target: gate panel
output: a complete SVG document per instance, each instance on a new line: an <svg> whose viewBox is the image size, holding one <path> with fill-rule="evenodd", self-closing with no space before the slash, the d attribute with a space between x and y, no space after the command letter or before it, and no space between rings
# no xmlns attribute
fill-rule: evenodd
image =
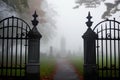
<svg viewBox="0 0 120 80"><path fill-rule="evenodd" d="M96 41L96 60L98 67L98 71L99 77L98 75L98 80L119 80L120 76L120 33L119 35L120 27L119 29L120 23L118 22L114 19L115 20L106 20L102 22L98 23L98 25L93 29L98 35L98 39Z"/></svg>
<svg viewBox="0 0 120 80"><path fill-rule="evenodd" d="M27 35L30 30L30 28L28 24L23 20L19 18L15 17L11 16L13 17L6 18L0 21L0 75L1 79L3 77L7 78L8 77L24 77L26 73L26 66L28 51L28 37Z"/></svg>

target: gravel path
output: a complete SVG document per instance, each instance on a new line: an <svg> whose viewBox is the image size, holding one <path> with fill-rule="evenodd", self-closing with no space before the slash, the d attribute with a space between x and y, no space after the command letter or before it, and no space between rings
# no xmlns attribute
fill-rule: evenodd
<svg viewBox="0 0 120 80"><path fill-rule="evenodd" d="M58 59L57 62L57 68L56 73L54 77L54 80L80 80L78 76L75 72L71 65L64 59Z"/></svg>

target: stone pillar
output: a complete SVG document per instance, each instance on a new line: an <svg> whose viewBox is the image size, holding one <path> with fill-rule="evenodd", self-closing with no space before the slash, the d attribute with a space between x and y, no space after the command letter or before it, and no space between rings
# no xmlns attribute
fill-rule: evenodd
<svg viewBox="0 0 120 80"><path fill-rule="evenodd" d="M40 80L40 40L42 36L39 32L36 27L38 23L38 21L36 19L37 16L36 11L34 15L33 14L34 20L32 20L32 23L34 27L33 28L30 32L29 30L28 37L29 37L28 44L28 56L27 69L27 73L26 71L27 75L27 80Z"/></svg>
<svg viewBox="0 0 120 80"><path fill-rule="evenodd" d="M93 31L90 27L91 27L93 22L91 20L92 16L90 15L90 11L89 14L87 18L88 19L88 23L87 21L86 23L88 27L87 31L86 31L82 37L83 37L84 41L84 80L97 80L97 72L96 57L96 44L95 40L97 39L97 34L94 32Z"/></svg>

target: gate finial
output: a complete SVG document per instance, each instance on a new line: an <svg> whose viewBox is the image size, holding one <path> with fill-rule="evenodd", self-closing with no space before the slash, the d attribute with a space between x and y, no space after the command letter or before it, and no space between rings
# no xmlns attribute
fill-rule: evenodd
<svg viewBox="0 0 120 80"><path fill-rule="evenodd" d="M39 23L37 19L38 16L35 10L35 13L32 15L34 18L32 21L33 26L36 27L38 24Z"/></svg>
<svg viewBox="0 0 120 80"><path fill-rule="evenodd" d="M86 25L90 28L91 27L93 22L91 20L92 16L90 14L90 12L89 12L87 17L88 21L87 20Z"/></svg>

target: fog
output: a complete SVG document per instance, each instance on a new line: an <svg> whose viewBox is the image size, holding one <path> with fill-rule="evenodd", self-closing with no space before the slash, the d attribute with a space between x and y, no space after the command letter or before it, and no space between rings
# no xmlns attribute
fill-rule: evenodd
<svg viewBox="0 0 120 80"><path fill-rule="evenodd" d="M32 16L35 10L36 10L36 11L39 16L37 19L39 21L39 25L37 27L39 31L42 35L41 44L43 46L47 46L46 44L48 43L50 39L52 39L55 33L55 26L54 22L55 23L53 18L52 17L56 14L54 10L49 6L48 5L46 1L47 0L33 0L35 1L31 0L17 0L19 1L15 0L16 1L10 0L0 0L0 20L1 20L7 17L13 16L21 18L24 20L30 25L30 26L32 30L33 26L31 22L31 21L33 18ZM0 32L2 35L2 31L0 31ZM1 25L0 27L2 27Z"/></svg>
<svg viewBox="0 0 120 80"><path fill-rule="evenodd" d="M73 53L83 54L83 41L82 36L85 32L87 30L87 26L86 26L85 22L87 22L86 16L87 17L89 11L90 11L92 16L93 16L92 21L94 22L92 26L93 29L95 25L101 21L104 20L103 17L104 14L104 17L111 19L113 19L114 16L117 19L115 20L120 20L119 18L119 14L120 12L118 11L117 10L114 14L110 13L108 13L112 16L110 16L106 14L105 16L105 12L107 12L107 6L105 4L107 3L116 4L114 0L105 0L100 2L99 6L93 7L88 7L87 9L85 5L80 5L79 8L75 9L76 5L75 0L58 0L60 1L54 0L47 0L48 4L52 5L52 6L55 10L57 13L57 14L55 18L57 29L56 34L57 34L55 38L54 36L54 39L50 41L49 46L53 46L54 49L56 50L56 49L60 50L61 38L64 37L65 37L66 43L66 49L68 52L71 51ZM47 45L48 50L49 52L49 48ZM115 5L118 6L118 5L119 4ZM84 3L84 0L83 1Z"/></svg>
<svg viewBox="0 0 120 80"><path fill-rule="evenodd" d="M20 12L19 11L18 7L21 7L19 6L15 8L10 5L9 5L2 1L6 1L7 0L3 0L1 1L0 2L0 6L2 6L0 9L0 14L3 16L0 16L0 20L4 18L12 15L20 17L23 19L25 19L31 26L32 29L31 20L32 20L32 16L31 16L34 12L36 10L39 16L38 18L39 22L39 24L37 27L39 31L42 35L40 51L43 53L49 53L50 49L51 46L56 55L59 51L60 51L62 46L61 47L62 42L61 40L64 36L64 46L66 53L70 53L68 52L79 54L83 54L83 41L82 36L85 32L87 29L85 22L87 22L86 16L87 17L89 11L90 11L92 16L93 16L92 21L94 22L92 26L93 29L95 25L106 18L112 19L115 17L118 21L120 20L119 17L119 7L120 9L119 0L114 1L115 0L89 0L92 2L90 2L86 0L34 0L36 1L30 0L26 0L28 5L28 7L27 7ZM109 5L105 5L107 4L111 4L114 6L108 9ZM96 4L96 6L94 7L92 6L91 8L92 3ZM15 6L14 2L13 5ZM118 1L118 3L116 2ZM88 6L89 5L91 6ZM6 15L8 16L5 16Z"/></svg>

